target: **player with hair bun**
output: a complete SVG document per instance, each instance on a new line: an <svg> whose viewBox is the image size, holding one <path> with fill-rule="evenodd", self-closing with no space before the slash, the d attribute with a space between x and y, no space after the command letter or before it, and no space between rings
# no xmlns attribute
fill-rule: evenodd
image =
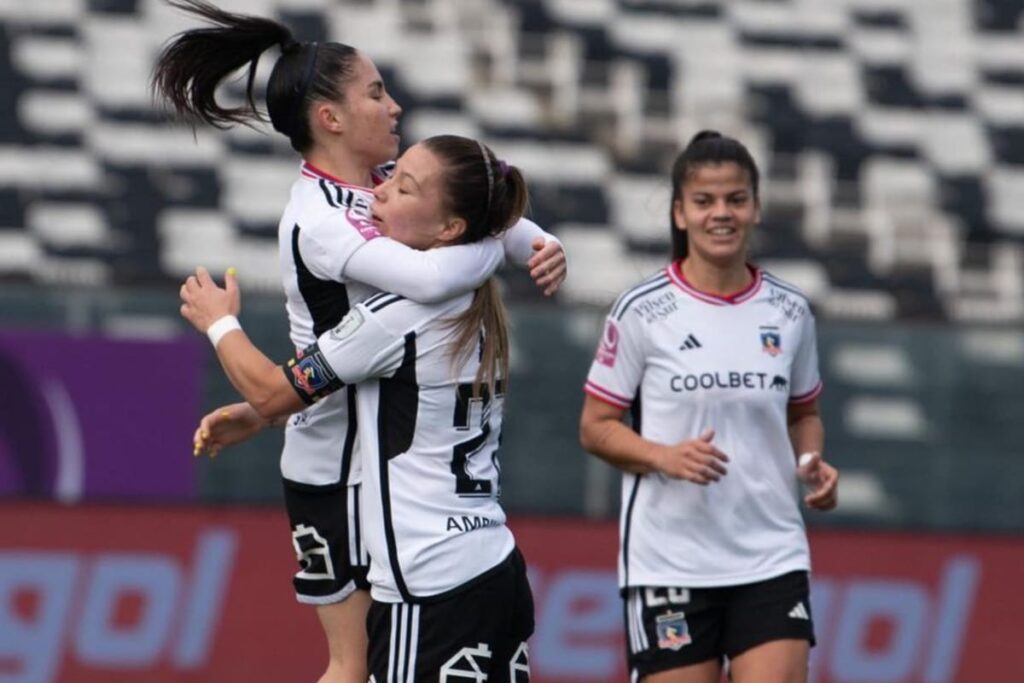
<svg viewBox="0 0 1024 683"><path fill-rule="evenodd" d="M747 262L749 239L760 217L759 172L748 150L737 140L706 130L697 134L673 164L671 215L672 261L668 267L623 293L612 308L587 380L580 429L582 447L623 471L618 584L623 593L631 680L652 683L719 683L726 660L734 683L799 683L807 681L809 647L814 641L809 598L809 548L798 501L801 480L810 490L803 500L811 509L831 510L837 503L838 472L821 458L825 436L816 401L821 390L814 321L808 300L796 287ZM631 428L622 421L628 411L632 417Z"/></svg>

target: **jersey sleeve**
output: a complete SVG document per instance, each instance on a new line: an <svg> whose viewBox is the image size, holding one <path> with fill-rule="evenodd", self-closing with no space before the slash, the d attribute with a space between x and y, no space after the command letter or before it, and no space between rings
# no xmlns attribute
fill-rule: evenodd
<svg viewBox="0 0 1024 683"><path fill-rule="evenodd" d="M628 315L615 316L616 305L606 320L602 335L583 390L592 397L619 408L626 409L630 407L641 383L646 362L642 323L636 316Z"/></svg>
<svg viewBox="0 0 1024 683"><path fill-rule="evenodd" d="M287 380L305 403L311 404L349 384L354 384L371 377L384 376L398 367L404 355L404 336L390 329L364 305L360 304L351 309L337 326L321 335L314 344L300 352L283 367ZM393 295L383 295L398 300Z"/></svg>
<svg viewBox="0 0 1024 683"><path fill-rule="evenodd" d="M309 229L302 229L297 232L293 246L306 269L319 280L342 281L347 262L364 246L380 237L374 225L362 217L350 211L343 215L336 211L327 219Z"/></svg>
<svg viewBox="0 0 1024 683"><path fill-rule="evenodd" d="M799 337L791 372L791 379L790 384L791 390L789 399L791 403L803 403L812 401L818 397L823 387L819 371L816 328L814 317L809 308L807 312L802 316L798 324L798 331Z"/></svg>
<svg viewBox="0 0 1024 683"><path fill-rule="evenodd" d="M552 241L562 244L555 236L545 231L532 221L526 218L522 218L502 234L501 239L505 255L508 262L524 268L534 253L532 246L533 241L538 237L543 238L545 242Z"/></svg>
<svg viewBox="0 0 1024 683"><path fill-rule="evenodd" d="M421 303L434 303L474 290L486 281L502 263L504 249L496 239L488 238L472 244L450 246L422 251L411 248L391 239L384 238L366 242L350 259L345 269L346 277Z"/></svg>

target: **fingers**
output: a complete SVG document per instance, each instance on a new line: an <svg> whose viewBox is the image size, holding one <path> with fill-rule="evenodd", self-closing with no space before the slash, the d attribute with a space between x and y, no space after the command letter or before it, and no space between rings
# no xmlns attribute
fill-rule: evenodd
<svg viewBox="0 0 1024 683"><path fill-rule="evenodd" d="M196 273L194 277L198 282L199 286L204 287L215 285L206 268L202 266L198 266L196 269Z"/></svg>
<svg viewBox="0 0 1024 683"><path fill-rule="evenodd" d="M229 296L232 311L237 314L240 310L240 292L237 279L237 269L232 266L227 269L225 273L225 288Z"/></svg>
<svg viewBox="0 0 1024 683"><path fill-rule="evenodd" d="M700 434L698 438L702 441L708 442L710 443L713 439L715 435L715 430L712 428L707 428Z"/></svg>
<svg viewBox="0 0 1024 683"><path fill-rule="evenodd" d="M527 264L531 275L538 287L542 288L546 297L555 293L567 274L567 266L564 250L560 244L554 241L544 242L542 238L536 238L532 244L536 252Z"/></svg>
<svg viewBox="0 0 1024 683"><path fill-rule="evenodd" d="M816 510L825 511L834 509L838 503L838 483L839 475L837 469L821 460L818 486L804 498L805 503L811 508Z"/></svg>

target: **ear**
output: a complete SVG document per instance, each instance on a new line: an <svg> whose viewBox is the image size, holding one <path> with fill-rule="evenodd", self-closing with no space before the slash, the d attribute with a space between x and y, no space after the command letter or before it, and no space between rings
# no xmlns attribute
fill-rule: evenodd
<svg viewBox="0 0 1024 683"><path fill-rule="evenodd" d="M761 221L762 215L762 210L761 206L760 199L756 199L756 208L755 213L753 219L753 224L754 226L758 225Z"/></svg>
<svg viewBox="0 0 1024 683"><path fill-rule="evenodd" d="M465 233L467 226L465 219L458 217L453 217L447 222L438 235L437 239L448 244L455 243Z"/></svg>
<svg viewBox="0 0 1024 683"><path fill-rule="evenodd" d="M683 209L683 200L680 198L673 201L672 210L672 215L676 228L681 231L685 231L686 229L685 217Z"/></svg>
<svg viewBox="0 0 1024 683"><path fill-rule="evenodd" d="M344 132L345 128L345 118L343 113L338 105L334 103L325 101L315 101L312 106L312 110L311 123L317 127L329 133L336 134Z"/></svg>

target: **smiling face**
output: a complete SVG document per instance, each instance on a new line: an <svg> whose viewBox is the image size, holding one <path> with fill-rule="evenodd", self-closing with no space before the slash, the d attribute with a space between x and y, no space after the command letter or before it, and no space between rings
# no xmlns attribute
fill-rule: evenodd
<svg viewBox="0 0 1024 683"><path fill-rule="evenodd" d="M754 227L760 219L760 205L754 193L748 172L736 162L698 164L683 179L680 198L673 203L673 217L678 228L686 232L690 256L721 267L746 263L747 245Z"/></svg>
<svg viewBox="0 0 1024 683"><path fill-rule="evenodd" d="M465 220L452 215L447 206L443 166L438 157L422 144L417 144L406 151L399 159L391 177L374 190L375 199L372 209L375 223L383 234L412 248L426 249L454 242L462 235L466 226Z"/></svg>
<svg viewBox="0 0 1024 683"><path fill-rule="evenodd" d="M337 108L334 113L340 125L344 144L349 154L363 161L366 166L371 168L395 158L399 149L398 120L402 110L386 91L381 75L372 61L362 53L357 53L354 59L352 75L343 89L343 100L340 104L327 103Z"/></svg>

